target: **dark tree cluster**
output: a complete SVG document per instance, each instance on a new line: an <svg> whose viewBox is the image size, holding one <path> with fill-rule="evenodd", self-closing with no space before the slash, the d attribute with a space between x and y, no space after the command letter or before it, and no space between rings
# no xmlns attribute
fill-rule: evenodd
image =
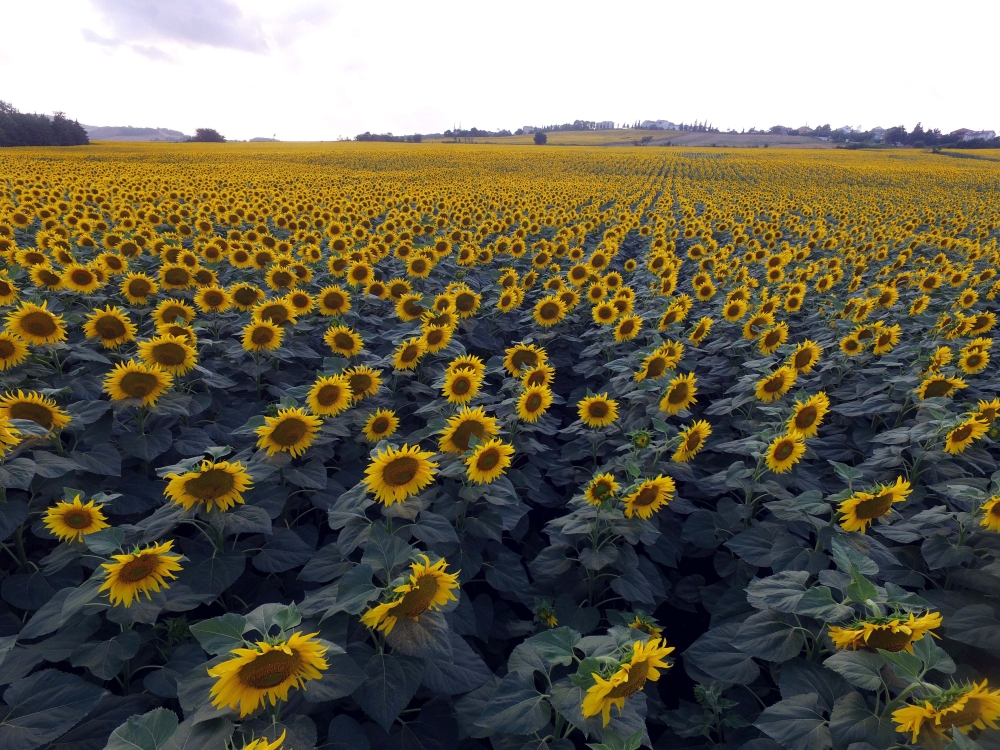
<svg viewBox="0 0 1000 750"><path fill-rule="evenodd" d="M226 141L225 137L216 130L211 128L197 128L194 136L189 139L189 142L197 142L222 143Z"/></svg>
<svg viewBox="0 0 1000 750"><path fill-rule="evenodd" d="M63 146L86 145L90 142L85 129L76 121L71 121L61 112L56 112L51 119L47 115L21 113L9 103L0 101L0 147L25 146Z"/></svg>
<svg viewBox="0 0 1000 750"><path fill-rule="evenodd" d="M355 141L364 142L389 142L412 143L418 143L422 142L422 135L418 134L395 136L391 133L377 134L366 132L355 136Z"/></svg>

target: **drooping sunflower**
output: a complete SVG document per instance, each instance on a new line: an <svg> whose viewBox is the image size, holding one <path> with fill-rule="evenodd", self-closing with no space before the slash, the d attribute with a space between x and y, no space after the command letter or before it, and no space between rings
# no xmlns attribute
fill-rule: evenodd
<svg viewBox="0 0 1000 750"><path fill-rule="evenodd" d="M4 371L17 366L25 360L28 354L28 347L20 338L6 331L0 331L0 371Z"/></svg>
<svg viewBox="0 0 1000 750"><path fill-rule="evenodd" d="M647 681L657 681L661 675L660 668L669 668L673 665L663 660L675 649L665 645L665 641L659 638L651 638L644 644L640 641L635 641L629 651L624 654L623 659L614 670L604 675L596 672L592 673L595 684L589 688L581 704L582 713L584 717L601 715L603 726L609 724L611 708L616 707L620 713L624 710L625 700L643 689Z"/></svg>
<svg viewBox="0 0 1000 750"><path fill-rule="evenodd" d="M384 409L380 409L370 415L363 428L363 433L367 441L371 443L377 443L381 440L389 437L396 432L399 424L399 419L392 410Z"/></svg>
<svg viewBox="0 0 1000 750"><path fill-rule="evenodd" d="M282 750L282 746L287 734L287 730L283 730L280 736L276 738L274 742L269 742L266 737L256 739L243 746L240 750Z"/></svg>
<svg viewBox="0 0 1000 750"><path fill-rule="evenodd" d="M911 740L915 745L920 739L924 726L939 745L946 736L946 732L953 727L965 735L972 729L998 728L997 721L1000 717L1000 690L988 690L988 683L985 679L980 683L955 685L939 694L925 699L923 705L909 704L895 710L891 716L896 724L896 732L911 733Z"/></svg>
<svg viewBox="0 0 1000 750"><path fill-rule="evenodd" d="M880 649L892 652L906 651L913 654L913 644L928 634L935 635L932 631L942 625L942 615L937 612L928 612L918 617L911 613L906 616L898 613L888 616L856 620L847 626L829 626L829 636L839 650Z"/></svg>
<svg viewBox="0 0 1000 750"><path fill-rule="evenodd" d="M784 473L788 471L801 459L805 452L805 443L802 435L789 433L784 435L779 435L771 442L766 451L766 462L768 469L775 473Z"/></svg>
<svg viewBox="0 0 1000 750"><path fill-rule="evenodd" d="M7 331L32 345L39 346L64 341L67 335L62 316L53 315L47 308L47 301L43 301L40 306L30 302L24 302L15 310L7 314L5 325Z"/></svg>
<svg viewBox="0 0 1000 750"><path fill-rule="evenodd" d="M846 531L858 531L863 534L873 521L889 513L893 504L904 502L912 492L910 482L899 476L893 485L878 485L869 492L857 491L839 505L838 510L841 515L840 525Z"/></svg>
<svg viewBox="0 0 1000 750"><path fill-rule="evenodd" d="M146 341L138 343L138 354L140 359L148 365L156 365L161 369L176 376L184 375L191 371L197 363L197 352L187 339L166 334L156 336Z"/></svg>
<svg viewBox="0 0 1000 750"><path fill-rule="evenodd" d="M674 498L676 487L674 480L670 477L659 475L655 478L643 481L634 491L622 500L625 516L630 518L637 516L644 520L648 519L662 507L666 506Z"/></svg>
<svg viewBox="0 0 1000 750"><path fill-rule="evenodd" d="M547 355L544 349L533 344L518 344L505 350L504 367L512 377L517 377L523 368L532 368L547 362Z"/></svg>
<svg viewBox="0 0 1000 750"><path fill-rule="evenodd" d="M140 399L144 407L151 407L173 384L173 376L158 367L131 360L125 363L117 363L114 369L105 376L103 387L113 400Z"/></svg>
<svg viewBox="0 0 1000 750"><path fill-rule="evenodd" d="M822 349L819 345L809 339L799 344L794 351L789 357L787 364L794 369L800 374L808 374L818 362L822 353Z"/></svg>
<svg viewBox="0 0 1000 750"><path fill-rule="evenodd" d="M712 432L711 425L706 421L700 419L679 433L680 442L673 455L672 460L679 463L688 462L697 455L704 446L705 442Z"/></svg>
<svg viewBox="0 0 1000 750"><path fill-rule="evenodd" d="M209 512L216 507L223 512L236 505L244 503L243 492L251 488L253 483L249 473L240 461L231 462L223 461L215 462L204 460L197 471L189 471L182 474L171 473L164 476L169 482L164 492L165 496L188 510L197 507Z"/></svg>
<svg viewBox="0 0 1000 750"><path fill-rule="evenodd" d="M471 437L475 436L479 441L484 442L497 436L499 429L496 419L487 415L482 407L471 409L466 406L450 418L442 431L439 441L439 448L440 452L463 453L469 450Z"/></svg>
<svg viewBox="0 0 1000 750"><path fill-rule="evenodd" d="M342 374L347 378L351 389L353 403L355 403L378 393L381 386L381 372L367 366L360 365L344 370Z"/></svg>
<svg viewBox="0 0 1000 750"><path fill-rule="evenodd" d="M458 573L446 573L447 563L443 557L432 564L427 555L420 555L418 560L412 563L409 577L397 579L400 583L394 587L388 600L369 609L361 618L361 622L369 628L390 634L395 627L399 618L404 618L415 621L428 610L437 610L458 599L453 592L459 588Z"/></svg>
<svg viewBox="0 0 1000 750"><path fill-rule="evenodd" d="M394 353L394 357L393 361L395 369L400 370L414 370L422 357L426 351L426 345L421 337L412 337L401 342Z"/></svg>
<svg viewBox="0 0 1000 750"><path fill-rule="evenodd" d="M179 322L186 324L190 324L195 317L195 309L182 301L170 299L165 299L160 302L152 313L154 324L159 325L173 324Z"/></svg>
<svg viewBox="0 0 1000 750"><path fill-rule="evenodd" d="M830 409L830 402L825 392L821 391L803 402L796 400L794 407L794 412L788 421L787 428L789 434L798 434L805 438L814 437Z"/></svg>
<svg viewBox="0 0 1000 750"><path fill-rule="evenodd" d="M976 418L988 425L992 425L1000 413L1000 398L995 398L990 401L980 400L977 405L977 409L973 414Z"/></svg>
<svg viewBox="0 0 1000 750"><path fill-rule="evenodd" d="M265 417L265 424L256 429L254 433L258 436L257 447L266 449L268 456L287 451L294 457L304 454L314 440L316 435L322 426L322 421L319 417L311 415L300 407L286 407L279 409L276 416Z"/></svg>
<svg viewBox="0 0 1000 750"><path fill-rule="evenodd" d="M114 349L124 343L134 340L137 329L128 316L126 310L109 304L103 310L97 309L88 316L83 327L84 334L89 338L98 338L105 349Z"/></svg>
<svg viewBox="0 0 1000 750"><path fill-rule="evenodd" d="M945 441L944 451L951 454L960 454L975 441L982 438L991 429L989 425L973 416L967 419L948 432Z"/></svg>
<svg viewBox="0 0 1000 750"><path fill-rule="evenodd" d="M659 404L659 409L671 415L676 415L682 410L687 408L697 400L696 396L697 392L696 377L692 371L684 375L678 375L671 379L668 385L667 390Z"/></svg>
<svg viewBox="0 0 1000 750"><path fill-rule="evenodd" d="M175 572L181 570L180 555L171 554L173 540L141 550L137 548L131 553L112 555L114 562L103 563L102 567L105 572L105 580L98 592L106 592L113 607L122 604L127 608L144 593L151 600L150 591L156 592L169 587L167 580L176 578Z"/></svg>
<svg viewBox="0 0 1000 750"><path fill-rule="evenodd" d="M755 396L760 400L766 402L773 402L784 396L796 382L798 372L793 368L786 365L781 367L772 374L761 379L756 383Z"/></svg>
<svg viewBox="0 0 1000 750"><path fill-rule="evenodd" d="M513 446L504 443L499 439L495 438L477 445L465 460L467 471L467 476L470 481L482 484L491 483L501 476L511 464L511 457L515 452Z"/></svg>
<svg viewBox="0 0 1000 750"><path fill-rule="evenodd" d="M16 393L7 393L0 400L0 415L8 419L21 419L31 421L53 433L61 432L71 421L70 415L58 406L54 400L36 392L30 391L26 394L19 389Z"/></svg>
<svg viewBox="0 0 1000 750"><path fill-rule="evenodd" d="M921 400L936 397L952 397L956 391L967 387L967 383L961 377L951 377L940 375L933 375L924 379L916 391Z"/></svg>
<svg viewBox="0 0 1000 750"><path fill-rule="evenodd" d="M525 388L518 399L517 406L518 417L525 422L532 423L537 422L540 417L545 414L554 399L548 386L540 385Z"/></svg>
<svg viewBox="0 0 1000 750"><path fill-rule="evenodd" d="M418 445L405 445L398 449L390 446L384 451L378 451L366 469L364 482L369 492L375 494L377 500L387 506L402 502L409 497L418 493L433 482L438 464L430 460L435 454L428 451L422 451Z"/></svg>
<svg viewBox="0 0 1000 750"><path fill-rule="evenodd" d="M601 428L612 424L618 417L618 403L613 399L609 398L607 393L584 397L578 402L577 407L579 418L586 426L593 428Z"/></svg>
<svg viewBox="0 0 1000 750"><path fill-rule="evenodd" d="M364 349L364 343L362 338L359 334L349 327L342 325L337 326L331 326L324 335L324 341L334 352L348 358L355 356Z"/></svg>
<svg viewBox="0 0 1000 750"><path fill-rule="evenodd" d="M244 326L241 343L243 349L250 352L271 351L279 348L283 340L284 330L270 321L251 322Z"/></svg>
<svg viewBox="0 0 1000 750"><path fill-rule="evenodd" d="M479 392L484 378L471 370L459 370L452 372L446 372L442 393L449 403L458 404L468 404Z"/></svg>
<svg viewBox="0 0 1000 750"><path fill-rule="evenodd" d="M217 679L210 691L213 705L219 708L227 707L239 710L241 718L250 714L267 701L276 706L279 701L286 701L291 688L306 689L306 681L320 679L329 665L323 657L327 649L317 639L318 633L306 634L298 632L276 643L269 640L255 643L253 648L237 648L230 651L233 657L209 669L208 674Z"/></svg>
<svg viewBox="0 0 1000 750"><path fill-rule="evenodd" d="M92 500L85 504L81 502L81 497L78 493L72 502L60 501L46 511L44 518L44 524L53 535L63 542L74 541L80 541L84 535L92 533L110 527L100 507Z"/></svg>
<svg viewBox="0 0 1000 750"><path fill-rule="evenodd" d="M619 488L619 484L616 482L612 473L603 473L592 478L584 492L584 498L590 504L596 506L601 505L602 502L612 499Z"/></svg>

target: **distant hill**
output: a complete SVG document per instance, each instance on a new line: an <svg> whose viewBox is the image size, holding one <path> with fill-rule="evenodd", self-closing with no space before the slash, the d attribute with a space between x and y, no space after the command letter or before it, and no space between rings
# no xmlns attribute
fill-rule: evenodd
<svg viewBox="0 0 1000 750"><path fill-rule="evenodd" d="M162 128L149 128L125 126L91 126L85 125L83 126L91 140L131 141L136 142L173 142L185 140L190 137L179 131Z"/></svg>

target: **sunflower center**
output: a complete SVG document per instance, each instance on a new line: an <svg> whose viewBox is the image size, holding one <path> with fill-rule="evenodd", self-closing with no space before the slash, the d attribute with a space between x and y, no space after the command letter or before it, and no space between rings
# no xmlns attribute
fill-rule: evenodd
<svg viewBox="0 0 1000 750"><path fill-rule="evenodd" d="M601 480L594 485L592 489L592 494L598 498L603 498L611 492L611 484L604 480Z"/></svg>
<svg viewBox="0 0 1000 750"><path fill-rule="evenodd" d="M281 650L273 650L258 656L251 662L240 668L239 673L239 681L252 689L261 690L266 690L274 688L295 675L301 665L301 657L296 653L288 654Z"/></svg>
<svg viewBox="0 0 1000 750"><path fill-rule="evenodd" d="M22 318L21 325L27 332L33 335L47 337L52 335L57 332L58 328L51 315L40 311L29 313Z"/></svg>
<svg viewBox="0 0 1000 750"><path fill-rule="evenodd" d="M500 460L500 453L494 448L490 448L480 454L476 462L477 469L484 470L490 470L496 467Z"/></svg>
<svg viewBox="0 0 1000 750"><path fill-rule="evenodd" d="M951 436L951 442L962 442L968 439L972 434L974 429L973 425L963 425L954 431Z"/></svg>
<svg viewBox="0 0 1000 750"><path fill-rule="evenodd" d="M456 429L451 439L454 444L460 448L463 452L468 450L470 440L473 435L482 441L485 434L485 426L479 422L474 420L470 420L461 423Z"/></svg>
<svg viewBox="0 0 1000 750"><path fill-rule="evenodd" d="M792 456L794 452L794 444L790 441L782 441L776 448L774 452L774 456L778 461L782 461L786 460Z"/></svg>
<svg viewBox="0 0 1000 750"><path fill-rule="evenodd" d="M785 381L783 375L773 377L764 384L763 390L768 393L775 393L779 391L783 388Z"/></svg>
<svg viewBox="0 0 1000 750"><path fill-rule="evenodd" d="M407 300L403 306L404 311L410 316L419 317L426 309L412 300Z"/></svg>
<svg viewBox="0 0 1000 750"><path fill-rule="evenodd" d="M661 357L656 357L651 360L647 366L647 375L653 378L656 378L662 375L666 368L666 360Z"/></svg>
<svg viewBox="0 0 1000 750"><path fill-rule="evenodd" d="M224 470L216 468L212 468L185 482L185 492L203 501L214 500L227 494L235 488L235 479L232 474Z"/></svg>
<svg viewBox="0 0 1000 750"><path fill-rule="evenodd" d="M702 437L700 432L693 432L688 435L685 441L685 449L688 451L694 451L702 444Z"/></svg>
<svg viewBox="0 0 1000 750"><path fill-rule="evenodd" d="M588 405L588 413L591 417L600 419L606 417L609 411L608 405L606 403L598 401L599 402L593 402Z"/></svg>
<svg viewBox="0 0 1000 750"><path fill-rule="evenodd" d="M74 283L84 286L90 284L93 280L93 275L85 269L76 269L71 273L71 278Z"/></svg>
<svg viewBox="0 0 1000 750"><path fill-rule="evenodd" d="M553 302L548 302L543 305L540 310L540 317L545 320L551 320L558 317L560 310L558 305Z"/></svg>
<svg viewBox="0 0 1000 750"><path fill-rule="evenodd" d="M460 293L455 300L456 309L462 312L468 312L472 311L475 305L475 299L473 295L466 293Z"/></svg>
<svg viewBox="0 0 1000 750"><path fill-rule="evenodd" d="M240 288L234 292L233 297L238 304L245 307L254 304L258 298L258 294L257 290L248 288Z"/></svg>
<svg viewBox="0 0 1000 750"><path fill-rule="evenodd" d="M286 322L288 319L288 311L283 305L270 305L262 309L260 313L260 318L266 320L279 324Z"/></svg>
<svg viewBox="0 0 1000 750"><path fill-rule="evenodd" d="M455 395L466 395L471 389L471 383L468 377L462 376L457 378L452 384L452 390Z"/></svg>
<svg viewBox="0 0 1000 750"><path fill-rule="evenodd" d="M118 572L117 578L124 583L139 583L151 575L157 567L159 560L155 554L141 555L126 563Z"/></svg>
<svg viewBox="0 0 1000 750"><path fill-rule="evenodd" d="M316 395L316 399L323 407L328 407L340 401L343 391L339 385L327 384L320 388Z"/></svg>
<svg viewBox="0 0 1000 750"><path fill-rule="evenodd" d="M401 362L410 362L416 359L420 349L414 344L410 344L405 348L401 354Z"/></svg>
<svg viewBox="0 0 1000 750"><path fill-rule="evenodd" d="M214 291L205 292L203 299L206 304L211 307L216 307L222 305L224 301L224 297L220 292Z"/></svg>
<svg viewBox="0 0 1000 750"><path fill-rule="evenodd" d="M275 334L270 328L264 327L258 327L253 330L251 336L251 341L256 345L265 345L270 343L273 341Z"/></svg>
<svg viewBox="0 0 1000 750"><path fill-rule="evenodd" d="M780 339L780 334L772 331L767 334L764 338L764 343L766 347L774 346L778 344Z"/></svg>
<svg viewBox="0 0 1000 750"><path fill-rule="evenodd" d="M183 364L186 359L186 349L180 345L175 343L167 342L155 346L152 350L152 357L158 364L168 366L177 366Z"/></svg>
<svg viewBox="0 0 1000 750"><path fill-rule="evenodd" d="M354 339L349 334L342 332L338 332L334 337L334 345L340 350L352 351L354 347Z"/></svg>
<svg viewBox="0 0 1000 750"><path fill-rule="evenodd" d="M173 269L169 269L164 276L166 283L173 285L180 285L187 284L189 280L189 273L184 269L177 268Z"/></svg>
<svg viewBox="0 0 1000 750"><path fill-rule="evenodd" d="M45 428L51 428L53 420L53 414L49 408L41 404L26 402L18 402L10 406L9 411L10 418L29 420Z"/></svg>
<svg viewBox="0 0 1000 750"><path fill-rule="evenodd" d="M95 329L102 339L116 339L126 335L126 329L124 325L118 318L110 316L99 318L95 323Z"/></svg>
<svg viewBox="0 0 1000 750"><path fill-rule="evenodd" d="M802 430L809 428L816 422L818 414L816 407L811 405L804 407L797 412L794 419L794 424L797 429Z"/></svg>
<svg viewBox="0 0 1000 750"><path fill-rule="evenodd" d="M307 434L308 426L301 420L293 417L283 419L272 431L270 437L271 440L281 446L295 446Z"/></svg>
<svg viewBox="0 0 1000 750"><path fill-rule="evenodd" d="M438 592L440 587L438 580L432 575L424 575L419 578L417 582L402 598L397 606L391 612L396 615L415 619L429 608Z"/></svg>
<svg viewBox="0 0 1000 750"><path fill-rule="evenodd" d="M184 307L176 306L168 306L163 311L161 315L162 320L166 323L174 323L179 317L185 321L187 320L187 312Z"/></svg>
<svg viewBox="0 0 1000 750"><path fill-rule="evenodd" d="M855 511L858 518L863 519L872 519L880 517L886 514L889 510L892 504L893 498L893 494L884 492L876 496L862 501L856 506Z"/></svg>
<svg viewBox="0 0 1000 750"><path fill-rule="evenodd" d="M671 390L668 395L668 402L671 404L679 404L684 402L688 397L688 387L686 383L677 383Z"/></svg>
<svg viewBox="0 0 1000 750"><path fill-rule="evenodd" d="M657 487L653 486L649 486L640 490L636 497L632 502L633 505L643 507L653 505L659 496L659 491Z"/></svg>
<svg viewBox="0 0 1000 750"><path fill-rule="evenodd" d="M966 360L966 365L971 369L978 368L982 360L981 355L977 353L973 353L968 356Z"/></svg>
<svg viewBox="0 0 1000 750"><path fill-rule="evenodd" d="M620 334L625 335L631 334L635 326L634 321L628 320L623 322L620 328Z"/></svg>
<svg viewBox="0 0 1000 750"><path fill-rule="evenodd" d="M528 412L534 412L540 408L543 400L541 395L537 393L531 393L526 400L525 405Z"/></svg>
<svg viewBox="0 0 1000 750"><path fill-rule="evenodd" d="M518 370L526 366L533 367L538 364L538 358L535 352L528 350L519 350L512 355L511 362L515 369Z"/></svg>
<svg viewBox="0 0 1000 750"><path fill-rule="evenodd" d="M65 524L71 528L78 530L88 528L91 523L91 516L89 511L81 509L79 510L73 510L64 515L62 519Z"/></svg>
<svg viewBox="0 0 1000 750"><path fill-rule="evenodd" d="M893 632L888 628L879 628L871 632L867 638L866 643L870 648L877 649L882 649L892 652L899 652L906 648L910 643L913 635L901 632Z"/></svg>
<svg viewBox="0 0 1000 750"><path fill-rule="evenodd" d="M627 698L639 691L643 688L648 676L649 669L649 665L647 661L640 661L630 666L626 682L616 686L612 689L608 695L609 698Z"/></svg>
<svg viewBox="0 0 1000 750"><path fill-rule="evenodd" d="M445 334L443 329L436 328L429 330L426 336L426 340L429 345L436 346L442 342Z"/></svg>
<svg viewBox="0 0 1000 750"><path fill-rule="evenodd" d="M942 397L948 395L952 389L952 385L946 379L932 381L925 389L925 397L929 398L934 397Z"/></svg>
<svg viewBox="0 0 1000 750"><path fill-rule="evenodd" d="M11 357L15 352L15 346L11 341L4 339L0 339L0 360L5 360Z"/></svg>
<svg viewBox="0 0 1000 750"><path fill-rule="evenodd" d="M292 278L290 274L286 272L279 272L272 275L272 280L278 287L288 287L292 282Z"/></svg>
<svg viewBox="0 0 1000 750"><path fill-rule="evenodd" d="M372 386L372 380L369 375L361 373L359 374L352 375L349 380L350 386L353 394L362 395L366 393Z"/></svg>
<svg viewBox="0 0 1000 750"><path fill-rule="evenodd" d="M159 380L156 375L152 373L134 372L129 372L122 379L119 385L120 389L128 396L134 398L138 398L145 397L156 389L159 384Z"/></svg>
<svg viewBox="0 0 1000 750"><path fill-rule="evenodd" d="M371 431L376 434L381 434L387 431L389 427L389 420L384 417L379 417L371 424Z"/></svg>
<svg viewBox="0 0 1000 750"><path fill-rule="evenodd" d="M811 352L807 350L803 350L796 353L793 360L793 363L796 369L800 370L808 365L811 361Z"/></svg>
<svg viewBox="0 0 1000 750"><path fill-rule="evenodd" d="M964 727L972 724L982 718L982 708L980 699L975 697L969 697L963 708L953 713L948 713L941 716L941 725Z"/></svg>

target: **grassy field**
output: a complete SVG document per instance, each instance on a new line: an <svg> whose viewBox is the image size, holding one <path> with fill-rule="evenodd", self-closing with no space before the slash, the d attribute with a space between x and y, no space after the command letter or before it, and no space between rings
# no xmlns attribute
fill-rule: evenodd
<svg viewBox="0 0 1000 750"><path fill-rule="evenodd" d="M707 147L735 147L830 148L835 144L804 136L784 136L761 134L739 134L621 129L596 131L560 131L547 133L548 145L567 146L633 146L644 137L652 136L652 140L648 145L659 146L668 145ZM522 145L533 144L533 135L472 139L473 143L503 145ZM453 142L453 138L425 138L425 142L448 143Z"/></svg>

